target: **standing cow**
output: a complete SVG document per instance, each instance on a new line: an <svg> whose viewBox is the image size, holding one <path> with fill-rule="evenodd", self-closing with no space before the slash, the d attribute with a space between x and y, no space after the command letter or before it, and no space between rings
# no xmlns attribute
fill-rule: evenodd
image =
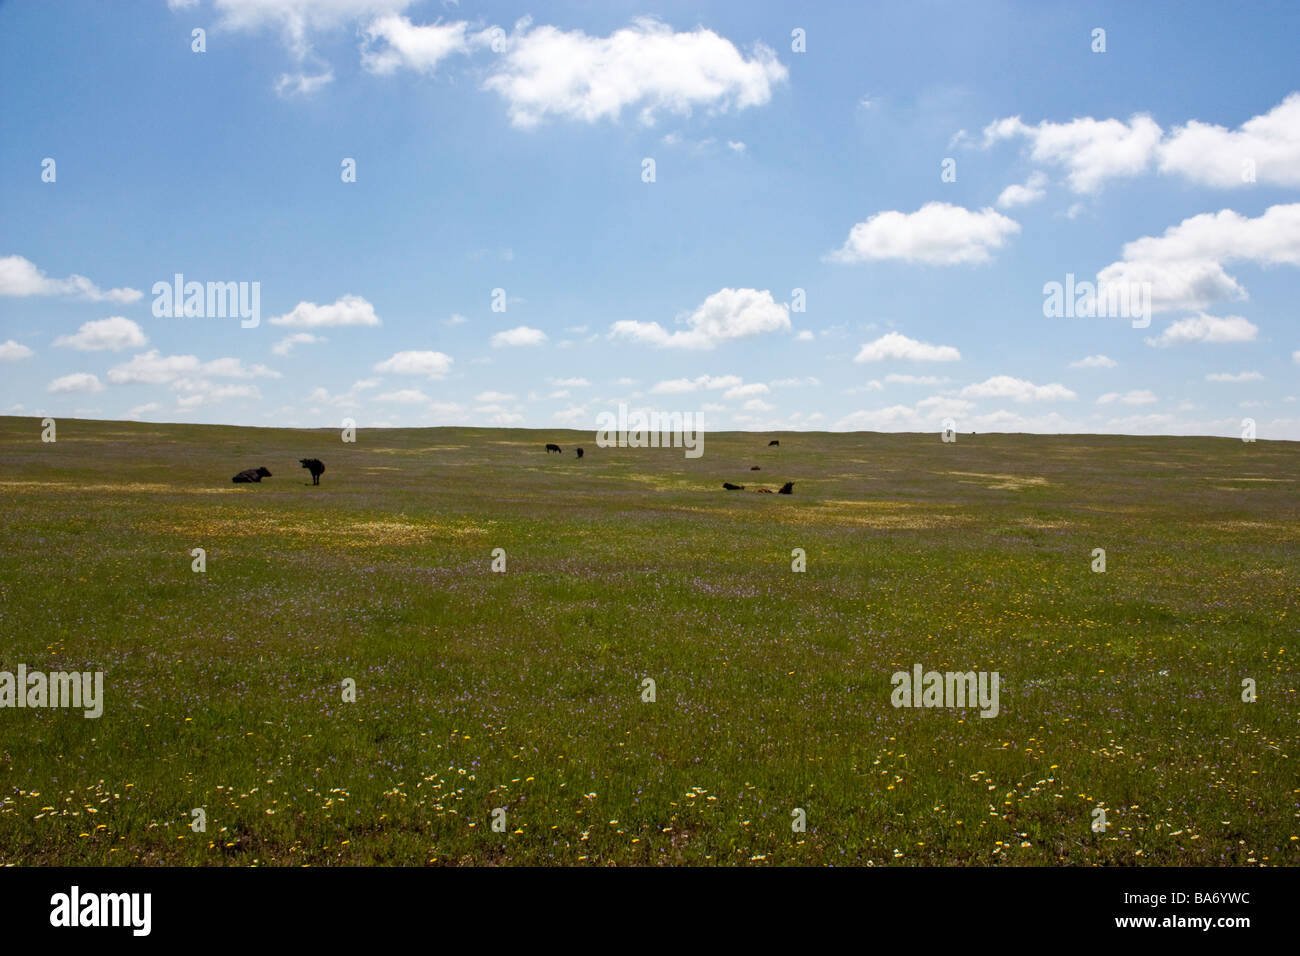
<svg viewBox="0 0 1300 956"><path fill-rule="evenodd" d="M301 466L309 471L312 477L312 485L319 485L320 475L324 472L325 468L324 464L318 459L312 458L308 459L300 459Z"/></svg>

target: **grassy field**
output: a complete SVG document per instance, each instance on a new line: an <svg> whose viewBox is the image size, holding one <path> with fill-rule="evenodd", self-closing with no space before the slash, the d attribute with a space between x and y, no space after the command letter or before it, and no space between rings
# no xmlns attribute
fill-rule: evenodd
<svg viewBox="0 0 1300 956"><path fill-rule="evenodd" d="M697 461L673 449L597 449L591 433L487 429L362 430L350 445L337 432L59 420L56 443L42 443L37 420L0 417L0 670L104 670L106 707L99 720L69 710L0 709L0 864L720 864L761 865L1090 864L1295 865L1300 858L1299 624L1300 444L1216 439L998 435L808 434L710 434ZM1000 711L893 708L891 675L918 663L928 669L1000 672ZM793 496L723 492L722 480L773 488L793 478ZM259 485L231 485L234 472L263 464L274 474ZM328 465L318 488L296 462L312 455ZM1106 573L1091 571L1093 548L1106 549ZM1242 702L1242 679L1256 680L1258 701ZM192 571L192 548L206 549L206 573ZM207 832L191 830L192 808L205 809ZM792 572L792 549L805 549L807 572ZM506 550L506 573L491 571L494 548ZM1106 832L1092 831L1095 808L1105 808ZM642 701L643 679L655 680L656 700ZM505 808L505 832L493 830L493 809ZM344 679L356 681L356 702L343 701ZM791 830L796 807L806 814L806 832Z"/></svg>

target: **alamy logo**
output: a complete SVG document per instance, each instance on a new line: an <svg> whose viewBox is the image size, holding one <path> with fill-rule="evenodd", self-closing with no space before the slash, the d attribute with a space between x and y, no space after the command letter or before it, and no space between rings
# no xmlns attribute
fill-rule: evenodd
<svg viewBox="0 0 1300 956"><path fill-rule="evenodd" d="M630 414L626 403L620 403L617 418L611 411L601 412L597 417L596 445L601 448L614 447L682 447L686 458L699 458L703 455L704 433L701 413L664 413L654 410L635 409Z"/></svg>
<svg viewBox="0 0 1300 956"><path fill-rule="evenodd" d="M260 323L260 282L186 282L182 273L176 273L171 284L162 280L154 284L151 291L155 297L151 312L157 318L180 317L215 318L242 317L241 328L256 328Z"/></svg>
<svg viewBox="0 0 1300 956"><path fill-rule="evenodd" d="M1132 318L1132 328L1145 328L1150 325L1152 293L1152 284L1148 282L1106 282L1099 287L1091 281L1076 282L1074 273L1067 273L1064 285L1055 281L1044 284L1042 291L1044 296L1043 315L1049 318Z"/></svg>
<svg viewBox="0 0 1300 956"><path fill-rule="evenodd" d="M999 710L999 688L1000 678L998 672L923 672L923 666L917 663L910 674L905 671L895 672L890 680L894 687L891 697L893 707L937 707L954 708L979 707L981 718L997 717Z"/></svg>
<svg viewBox="0 0 1300 956"><path fill-rule="evenodd" d="M151 931L151 893L81 893L78 886L73 885L68 893L56 893L51 898L50 925L56 927L130 927L136 937L148 936Z"/></svg>
<svg viewBox="0 0 1300 956"><path fill-rule="evenodd" d="M25 665L19 665L16 673L0 670L0 708L63 708L84 709L85 718L99 718L103 711L103 672L53 672L49 674L39 671L28 671Z"/></svg>

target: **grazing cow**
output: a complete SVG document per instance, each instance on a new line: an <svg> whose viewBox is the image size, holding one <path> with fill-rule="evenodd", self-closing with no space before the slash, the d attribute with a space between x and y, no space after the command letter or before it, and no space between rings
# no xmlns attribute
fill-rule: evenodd
<svg viewBox="0 0 1300 956"><path fill-rule="evenodd" d="M259 483L263 477L271 477L271 472L262 465L255 469L247 469L242 471L232 478L232 483Z"/></svg>
<svg viewBox="0 0 1300 956"><path fill-rule="evenodd" d="M750 470L755 471L761 470L759 466L751 466Z"/></svg>
<svg viewBox="0 0 1300 956"><path fill-rule="evenodd" d="M557 444L549 443L545 445L547 454L553 451L557 453L562 453L562 449Z"/></svg>
<svg viewBox="0 0 1300 956"><path fill-rule="evenodd" d="M577 458L581 459L584 454L583 448L579 447L576 450L576 454Z"/></svg>
<svg viewBox="0 0 1300 956"><path fill-rule="evenodd" d="M794 481L788 481L776 493L788 495L792 493Z"/></svg>
<svg viewBox="0 0 1300 956"><path fill-rule="evenodd" d="M773 446L779 447L780 443L779 440L771 440L768 447L775 447Z"/></svg>
<svg viewBox="0 0 1300 956"><path fill-rule="evenodd" d="M313 458L309 459L301 459L300 462L302 467L309 470L312 477L312 485L319 485L319 479L325 468L324 464L318 459Z"/></svg>
<svg viewBox="0 0 1300 956"><path fill-rule="evenodd" d="M726 490L744 490L744 486L735 484L728 482L724 482L723 487Z"/></svg>

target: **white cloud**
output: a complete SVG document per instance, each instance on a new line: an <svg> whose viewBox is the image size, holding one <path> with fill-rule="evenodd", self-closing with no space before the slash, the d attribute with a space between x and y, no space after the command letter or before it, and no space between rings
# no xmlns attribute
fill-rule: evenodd
<svg viewBox="0 0 1300 956"><path fill-rule="evenodd" d="M1090 355L1080 360L1069 363L1069 368L1114 368L1118 364L1113 359L1101 354Z"/></svg>
<svg viewBox="0 0 1300 956"><path fill-rule="evenodd" d="M269 324L300 328L316 328L350 326L375 326L381 324L374 311L373 305L363 298L355 295L344 295L334 303L322 306L306 301L301 302L289 313L269 319Z"/></svg>
<svg viewBox="0 0 1300 956"><path fill-rule="evenodd" d="M702 389L713 390L732 389L743 385L743 379L736 375L717 376L702 375L694 379L684 378L662 381L651 387L650 392L654 394L679 394L692 392Z"/></svg>
<svg viewBox="0 0 1300 956"><path fill-rule="evenodd" d="M15 361L31 357L35 353L32 349L13 340L14 339L10 339L0 344L0 361Z"/></svg>
<svg viewBox="0 0 1300 956"><path fill-rule="evenodd" d="M1230 209L1197 215L1167 229L1161 237L1142 237L1123 246L1123 259L1106 267L1098 273L1099 293L1109 284L1151 282L1153 310L1200 310L1219 300L1247 298L1245 292L1233 277L1227 274L1222 264L1232 261L1245 261L1268 265L1281 264L1300 265L1300 204L1270 206L1262 215L1251 220Z"/></svg>
<svg viewBox="0 0 1300 956"><path fill-rule="evenodd" d="M812 341L814 338L814 333L809 330L800 330L795 337L796 341Z"/></svg>
<svg viewBox="0 0 1300 956"><path fill-rule="evenodd" d="M556 422L573 428L590 420L585 406L571 406L566 409L553 413L552 417Z"/></svg>
<svg viewBox="0 0 1300 956"><path fill-rule="evenodd" d="M937 346L915 340L896 332L890 332L872 342L864 344L854 360L856 362L870 362L886 360L929 361L953 361L960 360L960 351L950 346Z"/></svg>
<svg viewBox="0 0 1300 956"><path fill-rule="evenodd" d="M301 96L311 96L334 80L333 70L326 70L317 74L309 74L302 72L282 74L276 82L275 87L276 93L282 97Z"/></svg>
<svg viewBox="0 0 1300 956"><path fill-rule="evenodd" d="M118 316L99 320L89 321L83 324L76 334L61 336L54 341L54 346L65 346L85 351L114 350L141 347L147 344L147 338L139 325L132 320Z"/></svg>
<svg viewBox="0 0 1300 956"><path fill-rule="evenodd" d="M566 32L548 24L534 28L526 18L517 25L496 68L483 85L505 98L513 125L530 128L553 116L591 123L604 119L618 120L625 108L637 107L642 123L652 123L659 112L688 115L697 107L717 112L763 105L770 100L773 87L787 80L788 72L768 47L757 43L748 59L728 40L701 26L690 32L677 32L653 18L643 17L606 37L589 36L580 30Z"/></svg>
<svg viewBox="0 0 1300 956"><path fill-rule="evenodd" d="M1183 319L1170 324L1158 337L1145 339L1147 344L1157 347L1167 347L1173 345L1192 343L1222 344L1255 341L1259 328L1241 316L1217 317L1203 313L1197 316Z"/></svg>
<svg viewBox="0 0 1300 956"><path fill-rule="evenodd" d="M789 331L789 304L775 302L769 290L723 288L707 298L686 320L690 328L669 333L657 322L617 321L611 327L610 337L621 337L659 347L694 349L711 349L722 343L778 331Z"/></svg>
<svg viewBox="0 0 1300 956"><path fill-rule="evenodd" d="M263 365L244 366L239 358L221 358L204 363L201 367L202 374L224 377L242 378L261 377L280 378L281 374Z"/></svg>
<svg viewBox="0 0 1300 956"><path fill-rule="evenodd" d="M857 263L874 260L897 260L935 265L949 265L986 262L991 259L990 250L1000 249L1008 237L1021 231L1018 223L988 207L977 212L943 202L930 202L911 214L893 210L878 213L852 227L844 246L827 256L832 262Z"/></svg>
<svg viewBox="0 0 1300 956"><path fill-rule="evenodd" d="M744 153L746 150L746 144L742 141L729 141L727 143L727 147L733 151L739 153Z"/></svg>
<svg viewBox="0 0 1300 956"><path fill-rule="evenodd" d="M1206 381L1220 383L1237 383L1263 380L1264 376L1260 373L1256 371L1246 371L1237 374L1227 373L1210 373L1206 375Z"/></svg>
<svg viewBox="0 0 1300 956"><path fill-rule="evenodd" d="M458 313L452 313L447 319L443 320L443 324L451 326L467 323L469 321L465 316Z"/></svg>
<svg viewBox="0 0 1300 956"><path fill-rule="evenodd" d="M748 411L769 411L774 410L775 406L757 398L753 398L743 403L743 408Z"/></svg>
<svg viewBox="0 0 1300 956"><path fill-rule="evenodd" d="M467 24L463 21L442 24L416 25L404 16L393 14L375 19L364 29L361 59L362 65L368 71L379 74L390 74L403 67L427 74L434 73L439 63L453 53L464 54L470 52L466 36Z"/></svg>
<svg viewBox="0 0 1300 956"><path fill-rule="evenodd" d="M446 354L435 351L419 351L409 350L396 353L389 358L373 365L373 370L384 373L423 375L432 380L442 379L449 372L454 360Z"/></svg>
<svg viewBox="0 0 1300 956"><path fill-rule="evenodd" d="M1090 117L1078 118L1065 123L1040 122L1036 127L1025 124L1017 116L996 121L984 129L984 146L1010 138L1024 138L1030 142L1030 157L1035 163L1056 165L1066 169L1069 187L1077 193L1095 193L1105 181L1112 178L1137 176L1149 167L1162 134L1161 128L1148 116L1136 115L1127 123L1116 119L1096 120Z"/></svg>
<svg viewBox="0 0 1300 956"><path fill-rule="evenodd" d="M127 418L133 419L138 418L144 413L162 411L162 406L156 402L149 402L131 408L127 413Z"/></svg>
<svg viewBox="0 0 1300 956"><path fill-rule="evenodd" d="M430 398L418 389L403 389L376 395L374 401L399 404L422 404L430 402Z"/></svg>
<svg viewBox="0 0 1300 956"><path fill-rule="evenodd" d="M30 261L21 256L0 257L0 296L26 297L31 296L66 296L88 301L108 301L118 303L130 303L140 299L144 293L130 288L119 288L103 291L87 278L74 274L64 279L50 279Z"/></svg>
<svg viewBox="0 0 1300 956"><path fill-rule="evenodd" d="M870 380L864 384L851 387L845 390L846 394L852 394L868 392L882 391L884 387L883 383L878 380Z"/></svg>
<svg viewBox="0 0 1300 956"><path fill-rule="evenodd" d="M213 0L213 8L222 15L218 25L226 29L255 32L264 28L278 29L285 44L297 59L301 59L311 52L311 34L327 31L357 20L401 13L416 0Z"/></svg>
<svg viewBox="0 0 1300 956"><path fill-rule="evenodd" d="M104 388L96 375L88 373L74 373L52 380L45 390L52 393L97 392Z"/></svg>
<svg viewBox="0 0 1300 956"><path fill-rule="evenodd" d="M130 361L115 366L108 371L109 381L114 384L161 384L170 382L181 376L198 372L201 364L196 356L192 355L165 356L155 349L132 357Z"/></svg>
<svg viewBox="0 0 1300 956"><path fill-rule="evenodd" d="M484 391L475 396L474 401L480 403L485 403L492 404L510 401L514 401L516 397L514 394L491 391Z"/></svg>
<svg viewBox="0 0 1300 956"><path fill-rule="evenodd" d="M562 387L589 387L591 383L587 379L580 377L573 377L569 378L554 379L552 384Z"/></svg>
<svg viewBox="0 0 1300 956"><path fill-rule="evenodd" d="M1138 405L1155 403L1159 400L1151 390L1132 390L1124 393L1112 392L1101 395L1097 400L1097 404L1109 404L1117 402L1129 405Z"/></svg>
<svg viewBox="0 0 1300 956"><path fill-rule="evenodd" d="M548 336L541 330L521 325L512 329L495 333L491 338L490 343L493 348L510 347L523 347L540 345L548 341Z"/></svg>
<svg viewBox="0 0 1300 956"><path fill-rule="evenodd" d="M1160 172L1179 174L1195 182L1221 188L1234 188L1249 185L1251 181L1243 175L1246 161L1253 162L1255 178L1259 183L1291 187L1300 186L1300 93L1292 93L1269 112L1249 119L1236 130L1193 120L1173 131L1157 150Z"/></svg>
<svg viewBox="0 0 1300 956"><path fill-rule="evenodd" d="M996 203L1001 208L1009 208L1021 205L1027 205L1042 199L1046 193L1044 188L1048 180L1046 175L1035 170L1024 184L1014 184L1005 188L999 196Z"/></svg>
<svg viewBox="0 0 1300 956"><path fill-rule="evenodd" d="M918 376L907 374L890 373L885 376L885 381L891 383L914 385L925 385L930 386L944 384L950 380L946 378L941 378L934 376Z"/></svg>
<svg viewBox="0 0 1300 956"><path fill-rule="evenodd" d="M724 399L730 400L735 399L750 398L761 395L767 394L771 391L766 384L760 383L750 383L752 384L739 385L728 389L724 394Z"/></svg>
<svg viewBox="0 0 1300 956"><path fill-rule="evenodd" d="M285 356L290 355L296 345L305 344L312 344L326 341L325 339L310 333L302 332L288 335L272 346L272 353L279 356Z"/></svg>
<svg viewBox="0 0 1300 956"><path fill-rule="evenodd" d="M999 374L982 382L969 385L961 390L960 395L964 398L1010 398L1018 402L1072 400L1077 398L1077 394L1059 383L1038 386L1029 381Z"/></svg>

